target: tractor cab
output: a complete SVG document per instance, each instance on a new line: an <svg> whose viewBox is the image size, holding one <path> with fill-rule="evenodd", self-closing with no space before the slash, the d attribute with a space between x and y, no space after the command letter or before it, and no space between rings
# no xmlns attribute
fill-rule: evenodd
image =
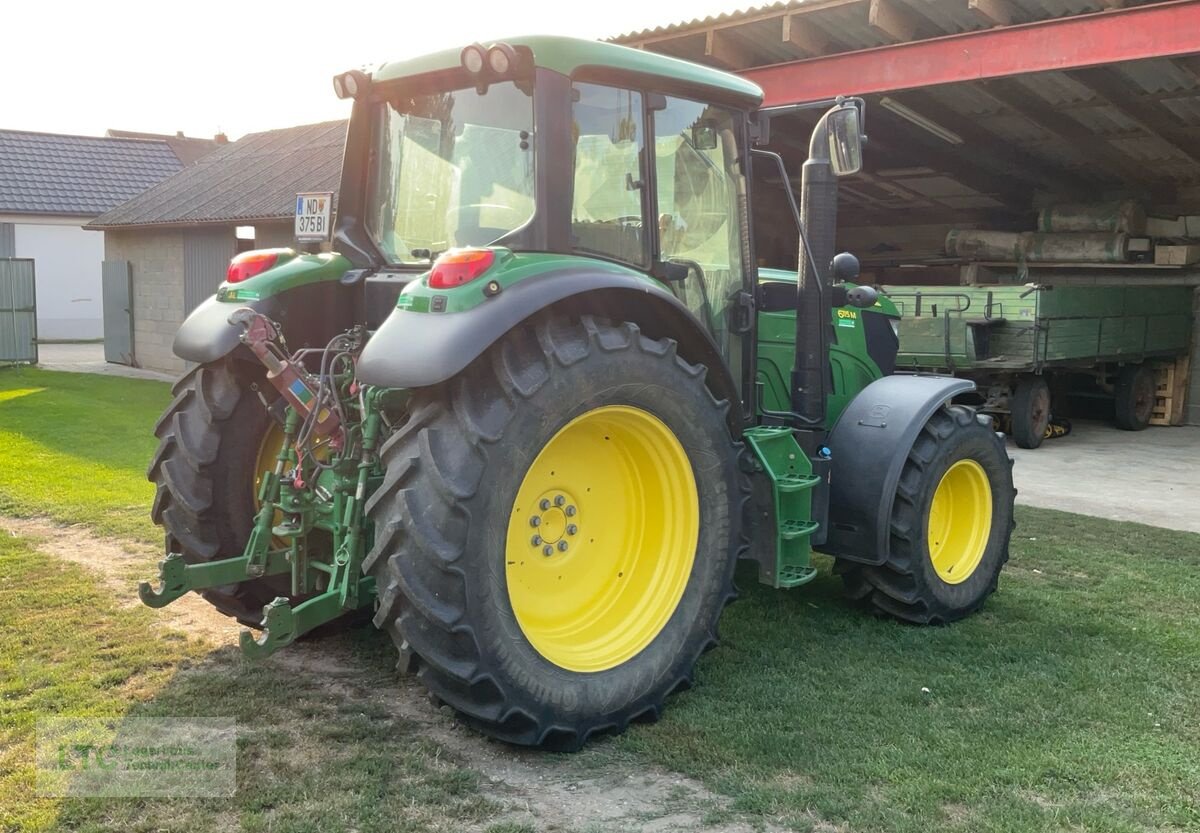
<svg viewBox="0 0 1200 833"><path fill-rule="evenodd" d="M560 270L588 268L652 283L673 309L652 311L643 325L652 328L663 315L691 323L690 353L720 360L725 386L742 422L753 421L761 397L756 369L756 312L770 287L760 288L750 221L750 164L783 165L777 156L752 149L753 139L769 132L770 111L760 111L761 93L756 86L726 73L608 44L552 38L529 38L464 49L337 76L335 90L354 100L335 246L367 272L370 324L381 325L397 292L401 309L459 310L484 300L472 282L504 288L505 277L554 257ZM802 265L792 307L816 307L799 327L810 344L801 357L823 365L824 350L810 319L827 316L831 300L821 291L833 245L831 225ZM855 171L861 158L860 111L856 103L834 104L814 143L834 175ZM827 385L812 386L806 428L825 421ZM603 299L624 315L631 302L618 291ZM827 187L817 199L835 205L836 191ZM781 410L794 412L796 403L786 396ZM799 224L799 214L778 221Z"/></svg>

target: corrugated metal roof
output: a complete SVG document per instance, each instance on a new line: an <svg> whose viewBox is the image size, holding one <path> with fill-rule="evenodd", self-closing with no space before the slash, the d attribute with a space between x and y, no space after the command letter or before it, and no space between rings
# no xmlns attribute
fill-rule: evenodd
<svg viewBox="0 0 1200 833"><path fill-rule="evenodd" d="M179 171L183 165L165 141L62 135L0 129L0 213L93 216L102 213Z"/></svg>
<svg viewBox="0 0 1200 833"><path fill-rule="evenodd" d="M795 11L804 11L846 49L862 49L894 42L868 24L866 10L869 0L787 0L780 2L737 8L715 15L670 23L613 36L612 41L628 43L703 30L714 27L734 26ZM916 38L987 28L990 24L979 15L971 11L963 0L897 0L919 23ZM1027 22L1101 11L1111 6L1103 0L1009 0L1019 18L1016 22Z"/></svg>
<svg viewBox="0 0 1200 833"><path fill-rule="evenodd" d="M888 95L953 133L960 131L969 138L959 146L930 144L920 127L886 116L868 117L868 129L889 149L896 165L910 159L959 173L960 179L987 187L989 174L996 189L1015 176L1035 188L1151 191L1159 195L1200 182L1200 158L1191 148L1200 146L1200 59L1151 59L1111 65L1102 70L1025 74L995 87L992 82L968 82ZM1012 0L972 10L966 0L889 0L889 19L871 21L871 0L789 0L624 34L614 40L690 60L738 70L984 29L996 23L1019 24L1111 11L1112 0ZM983 9L999 10L1002 22L986 17ZM1050 176L1057 167L1069 176L1056 181ZM1144 5L1149 0L1123 0L1122 6ZM869 115L878 103L876 96L867 96ZM800 62L795 71L820 71ZM929 113L922 113L921 101L932 102ZM783 38L790 25L795 42Z"/></svg>
<svg viewBox="0 0 1200 833"><path fill-rule="evenodd" d="M181 225L286 219L292 216L296 192L338 190L346 126L346 121L333 121L251 134L204 157L195 164L95 219L88 227L105 228L152 225Z"/></svg>

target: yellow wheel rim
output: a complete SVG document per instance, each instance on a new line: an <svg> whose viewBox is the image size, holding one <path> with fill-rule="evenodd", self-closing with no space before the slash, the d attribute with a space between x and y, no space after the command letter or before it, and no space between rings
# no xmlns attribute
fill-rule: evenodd
<svg viewBox="0 0 1200 833"><path fill-rule="evenodd" d="M260 492L265 472L274 471L277 459L284 442L285 433L282 426L275 420L271 420L270 424L261 441L255 462L254 472L253 493L254 507L256 512L261 507Z"/></svg>
<svg viewBox="0 0 1200 833"><path fill-rule="evenodd" d="M506 580L511 608L527 640L545 659L564 669L596 673L619 665L637 655L661 632L680 602L692 570L700 527L698 491L688 456L673 432L657 416L630 406L604 406L575 418L552 437L527 470L512 506L506 541Z"/></svg>
<svg viewBox="0 0 1200 833"><path fill-rule="evenodd" d="M941 479L932 499L928 522L928 548L932 562L939 577L948 584L958 584L968 579L975 571L982 559L990 534L993 514L991 489L985 470L976 460L962 459L951 465Z"/></svg>

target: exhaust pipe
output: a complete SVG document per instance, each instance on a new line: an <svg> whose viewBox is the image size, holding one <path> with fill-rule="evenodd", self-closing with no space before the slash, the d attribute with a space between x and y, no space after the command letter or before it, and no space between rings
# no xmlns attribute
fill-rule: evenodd
<svg viewBox="0 0 1200 833"><path fill-rule="evenodd" d="M811 136L809 156L802 168L800 211L806 233L801 239L798 266L795 352L795 362L792 372L792 411L799 417L802 444L811 455L823 439L829 374L828 349L829 306L825 289L828 267L835 250L837 207L837 179L830 159L828 121L828 112L818 123Z"/></svg>

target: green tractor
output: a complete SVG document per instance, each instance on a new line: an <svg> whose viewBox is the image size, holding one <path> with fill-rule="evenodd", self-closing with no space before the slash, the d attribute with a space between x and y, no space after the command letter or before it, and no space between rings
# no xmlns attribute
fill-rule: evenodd
<svg viewBox="0 0 1200 833"><path fill-rule="evenodd" d="M868 608L912 623L949 623L981 607L1007 558L1013 513L1011 463L989 419L950 401L973 383L941 376L892 375L897 348L897 309L871 287L855 285L857 260L834 252L837 178L861 167L863 108L859 100L827 102L811 138L798 206L777 222L801 226L799 273L757 269L751 224L751 166L788 182L781 158L764 150L772 116L755 85L717 70L614 45L549 37L530 37L347 72L333 79L336 92L353 103L330 251L277 249L239 254L219 290L183 323L175 353L194 364L155 430L161 444L148 472L157 489L152 517L166 529L167 552L158 587L140 586L142 601L158 607L192 590L252 629L241 636L245 653L263 657L311 631L367 615L396 642L401 666L480 731L512 743L574 749L592 735L658 716L668 695L689 685L699 656L714 645L738 558L756 560L760 580L780 589L813 580L812 550L830 554L850 596ZM320 198L300 198L298 230L325 232Z"/></svg>

